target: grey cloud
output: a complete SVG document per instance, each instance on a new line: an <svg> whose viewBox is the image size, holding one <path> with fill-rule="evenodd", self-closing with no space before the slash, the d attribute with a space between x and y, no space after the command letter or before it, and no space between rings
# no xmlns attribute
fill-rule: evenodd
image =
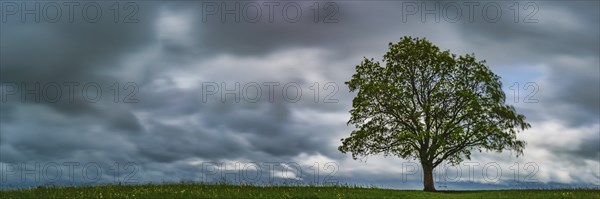
<svg viewBox="0 0 600 199"><path fill-rule="evenodd" d="M597 123L600 118L600 94L597 90L599 84L600 86L600 77L599 79L600 70L597 66L600 60L598 59L592 59L591 62L587 62L584 66L572 66L568 65L560 66L555 66L556 70L552 75L550 81L554 83L553 87L558 90L556 93L559 97L550 99L552 104L570 104L574 108L571 111L576 113L580 117L573 117L569 122L574 125L592 124Z"/></svg>
<svg viewBox="0 0 600 199"><path fill-rule="evenodd" d="M434 23L421 23L417 17L402 23L400 2L338 2L340 23L328 24L311 22L310 12L304 13L305 22L287 23L277 16L278 23L220 23L217 16L203 24L200 2L140 2L140 24L117 24L107 21L96 24L20 24L15 21L1 25L2 82L35 82L94 81L106 87L114 82L136 81L140 85L139 103L132 104L112 103L112 95L108 92L100 103L89 103L79 100L74 103L21 103L14 101L2 104L1 123L2 162L35 160L48 161L76 160L101 162L106 165L113 161L133 161L139 163L148 181L159 181L165 177L183 178L196 175L199 169L186 163L195 158L203 160L243 159L261 162L276 160L286 161L302 153L310 155L321 154L337 161L349 158L337 152L335 144L341 136L346 136L351 132L344 122L316 121L309 123L297 122L294 114L306 110L321 114L344 114L350 109L352 95L342 83L348 79L363 56L380 59L388 44L405 35L425 37L454 52L467 53L474 52L495 67L514 65L540 63L548 65L548 84L541 89L555 90L557 94L543 96L540 103L548 110L554 105L567 105L574 109L553 114L569 116L559 119L574 125L592 125L598 123L598 58L590 59L581 66L571 67L555 60L554 56L567 55L575 58L585 58L598 55L597 2L539 2L541 13L546 9L571 14L581 26L577 30L555 28L555 24L513 24L510 17L496 24L480 22L472 23L462 21L458 24ZM317 48L332 53L322 60L317 60L322 66L313 70L339 85L339 104L312 103L310 92L304 93L303 100L297 103L261 101L257 103L222 103L216 99L208 103L202 103L200 85L193 85L189 88L176 88L177 77L169 79L170 72L204 72L208 70L219 70L219 66L196 65L197 61L210 60L224 54L239 58L267 59L268 55L295 48ZM161 13L170 13L190 21L188 36L160 35ZM216 72L202 81L275 81L260 73L267 71L240 70L236 73ZM598 158L598 138L586 140L576 151L556 151L566 161ZM347 175L346 181L365 178L367 183L393 184L401 177L370 173ZM273 79L299 82L305 90L310 84L300 64L297 70L286 71ZM536 122L552 116L538 107L527 108ZM140 66L127 65L129 59L142 53ZM155 84L157 80L164 80L165 88ZM304 2L303 9L309 11L310 2ZM276 90L275 96L281 96L281 90ZM419 183L409 185L420 188Z"/></svg>
<svg viewBox="0 0 600 199"><path fill-rule="evenodd" d="M578 146L576 150L570 150L569 149L568 154L574 156L582 158L580 159L575 159L575 161L580 162L579 160L584 160L599 161L600 157L600 136L596 136L582 141L583 143ZM556 153L560 153L564 151L555 151Z"/></svg>
<svg viewBox="0 0 600 199"><path fill-rule="evenodd" d="M149 126L152 130L142 137L136 139L136 143L139 144L141 154L151 161L164 162L169 162L196 157L213 158L221 158L234 157L243 151L242 145L232 138L232 134L226 132L212 131L212 132L196 128L172 126L156 123Z"/></svg>

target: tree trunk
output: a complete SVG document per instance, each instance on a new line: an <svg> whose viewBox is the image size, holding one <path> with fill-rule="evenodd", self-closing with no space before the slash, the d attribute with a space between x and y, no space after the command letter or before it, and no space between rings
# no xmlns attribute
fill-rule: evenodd
<svg viewBox="0 0 600 199"><path fill-rule="evenodd" d="M422 163L423 172L424 176L423 174L424 191L432 192L435 191L434 181L433 176L433 164L429 163Z"/></svg>

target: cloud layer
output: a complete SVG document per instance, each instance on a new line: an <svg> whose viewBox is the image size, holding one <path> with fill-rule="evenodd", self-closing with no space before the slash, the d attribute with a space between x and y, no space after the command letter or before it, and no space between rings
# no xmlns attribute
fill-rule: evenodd
<svg viewBox="0 0 600 199"><path fill-rule="evenodd" d="M490 188L572 186L600 186L600 94L598 2L538 2L528 5L523 2L498 2L502 15L496 19L487 2L474 6L471 22L467 13L470 2L338 2L332 4L298 1L303 18L290 23L296 3L283 12L286 3L275 6L271 23L266 5L274 2L242 2L240 8L261 5L261 18L254 24L246 20L253 12L240 15L240 22L236 23L233 15L221 15L222 6L235 7L235 2L208 4L201 2L136 2L135 23L115 23L111 15L109 3L98 3L104 12L102 19L95 23L86 22L84 17L75 15L73 24L63 17L58 23L36 22L28 15L23 22L18 14L5 16L0 26L0 56L2 90L0 147L3 187L29 186L44 183L64 183L111 182L127 179L142 182L200 180L207 176L219 178L222 167L204 163L217 162L257 163L263 172L284 179L299 179L320 182L333 179L341 182L409 189L421 189L420 178L410 170L411 160L375 156L358 162L338 152L339 139L350 134L352 127L346 125L353 95L344 85L354 72L354 67L364 56L380 60L388 45L405 35L425 37L441 48L457 54L474 53L502 77L508 101L527 116L533 127L519 136L529 143L523 157L516 158L510 154L476 153L470 162L478 164L472 178L467 176L470 163L462 167L462 178L441 184L447 188ZM69 180L66 174L69 162L80 162L79 169L96 164L103 172L100 181L86 179L84 175L75 175L79 180ZM57 174L50 163L57 163L63 170L62 181L52 181L42 174L39 181L19 175L24 171L33 168ZM60 100L50 103L53 93L23 94L35 87L37 81L42 91L54 82L61 86ZM496 180L489 180L491 173L481 171L487 164L499 164L503 175ZM220 94L234 88L238 82L240 102L236 102L233 94ZM98 92L84 85L97 84L102 91L101 98L90 101ZM424 7L437 9L440 20L436 23L435 14L423 14ZM518 3L519 17L516 23L511 5ZM318 22L314 21L314 5L321 7ZM69 81L78 83L69 99ZM270 162L275 162L279 171L267 169ZM212 93L208 85L217 85L219 90ZM125 4L120 4L122 12L131 11ZM462 18L454 23L450 18L459 14ZM212 15L209 6L219 7ZM133 170L126 163L134 163Z"/></svg>

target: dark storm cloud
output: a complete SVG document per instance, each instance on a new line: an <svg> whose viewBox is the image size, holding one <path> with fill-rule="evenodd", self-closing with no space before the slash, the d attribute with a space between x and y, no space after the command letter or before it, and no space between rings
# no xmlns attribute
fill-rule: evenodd
<svg viewBox="0 0 600 199"><path fill-rule="evenodd" d="M20 91L34 88L36 83L41 83L42 88L49 83L56 83L61 86L65 83L76 82L77 86L75 90L73 101L68 100L68 87L61 87L62 93L62 98L56 102L49 102L42 99L40 104L51 107L62 114L85 116L93 116L98 121L109 120L110 126L127 131L136 131L140 128L134 116L127 111L106 103L91 103L83 101L81 87L87 83L96 83L104 88L104 102L110 100L108 88L113 82L129 81L109 73L125 68L118 62L130 53L146 46L154 37L154 27L155 15L141 14L141 23L127 24L116 24L106 16L97 23L87 23L78 15L74 18L75 22L71 23L65 18L57 23L36 23L32 17L24 23L20 23L19 15L7 16L8 23L3 23L1 31L2 41L0 48L2 69L1 78L3 83L14 83L19 91L3 105L3 112L12 110L27 105L22 103L36 103L31 100L24 101L19 99ZM139 8L151 13L155 12L156 6L144 4ZM107 10L110 3L100 3L101 7ZM34 2L30 4L24 3L32 6Z"/></svg>
<svg viewBox="0 0 600 199"><path fill-rule="evenodd" d="M570 116L563 119L570 125L575 126L582 126L592 124L598 124L600 117L600 93L597 91L600 84L599 71L598 65L599 61L597 58L589 58L581 57L580 60L587 60L582 63L578 64L567 63L563 61L557 62L551 67L556 68L552 73L548 80L555 91L555 96L547 98L548 107L564 105L569 105L569 109L555 112L549 111L550 113Z"/></svg>
<svg viewBox="0 0 600 199"><path fill-rule="evenodd" d="M140 153L151 161L162 162L169 162L196 157L201 157L211 159L235 157L245 150L238 139L235 139L233 134L225 132L214 131L210 132L190 125L167 125L156 122L151 122L148 126L151 130L145 135L136 140L140 148Z"/></svg>
<svg viewBox="0 0 600 199"><path fill-rule="evenodd" d="M87 158L81 155L88 153L93 153L95 157L102 157L107 159L124 160L131 158L128 154L131 154L133 149L127 138L131 135L129 131L120 129L118 130L112 129L110 123L105 123L99 122L94 116L74 116L62 114L39 105L22 106L14 113L15 120L11 122L2 122L2 158L4 162L37 161L47 161L71 159L82 160L93 160L93 158Z"/></svg>
<svg viewBox="0 0 600 199"><path fill-rule="evenodd" d="M582 160L584 160L597 161L600 157L600 137L591 137L588 139L582 140L582 143L574 150L566 150L566 154L567 156L564 158L568 158L574 160L574 161L583 162ZM555 153L564 153L565 151L560 151L556 150ZM569 158L569 156L574 156L580 158Z"/></svg>
<svg viewBox="0 0 600 199"><path fill-rule="evenodd" d="M119 70L118 59L130 52L145 46L152 38L153 25L151 17L148 22L126 25L108 22L93 24L82 23L68 24L43 24L39 25L35 24L3 24L2 36L4 37L2 44L3 66L3 81L7 82L16 81L33 81L48 82L54 80L94 80L100 76L99 72L114 70Z"/></svg>
<svg viewBox="0 0 600 199"><path fill-rule="evenodd" d="M75 15L75 22L69 24L66 13L59 23L35 23L32 18L21 24L19 15L8 18L8 22L1 24L0 32L1 42L0 49L1 57L0 61L1 69L0 78L3 85L15 83L20 91L33 88L37 81L43 86L53 82L59 85L69 82L76 82L80 85L75 90L73 101L68 100L67 87L62 87L62 99L56 102L45 101L35 102L31 100L21 101L19 92L7 97L7 101L2 102L2 113L0 141L1 157L4 163L26 162L51 163L79 162L83 165L87 162L96 162L103 165L106 169L104 173L112 173L108 169L113 162L141 161L132 137L142 130L141 124L131 111L130 107L121 103L112 103L109 87L113 82L124 82L133 81L118 75L119 71L127 67L120 64L122 59L150 43L154 36L154 22L157 16L152 14L141 14L142 21L135 24L116 24L107 17L96 23L83 22L79 15ZM104 89L102 100L96 103L87 102L81 97L83 84L90 82L97 83ZM139 8L154 14L156 6L145 4ZM110 3L100 3L106 14Z"/></svg>
<svg viewBox="0 0 600 199"><path fill-rule="evenodd" d="M504 9L501 20L493 23L461 23L461 27L467 31L463 31L465 39L467 38L473 42L482 42L482 44L499 45L503 43L513 44L537 50L528 52L523 55L514 55L506 58L512 60L515 58L527 57L530 59L545 59L544 55L551 54L567 54L581 56L585 56L596 55L599 50L599 46L594 42L589 42L596 40L599 33L594 21L599 17L595 7L598 2L584 2L572 4L561 2L533 2L538 11L533 13L533 6L528 10L522 10L520 14L528 14L535 13L531 20L523 22L529 18L523 15L517 23L510 9ZM499 3L504 8L510 7L511 2Z"/></svg>
<svg viewBox="0 0 600 199"><path fill-rule="evenodd" d="M253 107L222 104L215 104L206 111L203 119L210 127L236 132L250 144L249 149L253 151L260 151L271 155L275 157L292 157L297 155L302 152L310 154L321 153L328 154L332 153L330 149L329 140L320 138L321 137L331 137L331 131L336 128L312 124L300 127L290 124L297 124L298 122L293 120L290 111L295 108L294 104L281 103L277 103L273 105L266 104ZM234 108L235 111L226 109Z"/></svg>
<svg viewBox="0 0 600 199"><path fill-rule="evenodd" d="M147 112L152 116L146 124L148 132L135 142L140 145L140 151L146 157L152 160L163 162L171 162L189 158L198 157L213 159L246 157L256 160L260 159L269 160L257 154L264 154L268 157L290 158L301 153L313 154L318 153L330 154L332 148L329 143L329 139L323 139L322 136L331 136L336 128L330 126L314 124L304 125L289 125L296 123L291 112L294 108L305 107L311 107L300 103L287 103L278 97L276 102L272 103L265 100L256 103L243 101L236 104L231 97L224 104L219 97L209 98L207 102L203 102L200 94L202 87L195 87L185 91L174 89L143 96L142 99L153 99L148 103L142 103L136 104L143 112ZM164 124L160 122L176 121L185 121L185 123L171 124ZM274 96L282 96L281 90L277 90Z"/></svg>
<svg viewBox="0 0 600 199"><path fill-rule="evenodd" d="M261 17L255 22L247 20L248 16L253 16L256 12L240 15L240 23L236 23L232 15L225 15L225 22L223 22L221 12L211 15L207 15L200 2L193 7L194 13L195 24L198 24L197 30L202 37L197 40L198 43L205 46L210 50L209 54L216 53L232 53L240 55L263 55L274 51L278 49L285 49L291 47L297 47L328 46L335 43L342 44L345 38L357 34L350 31L348 26L341 25L334 23L315 23L310 8L313 2L277 2L276 5L271 2L252 2L248 1L240 4L241 7L248 5L259 5L261 9L260 13ZM332 4L332 13L334 8L338 10L331 19L338 22L342 19L348 19L350 13L345 10L343 2ZM300 20L292 22L286 20L289 16L294 17L296 7L287 8L289 12L284 12L285 5L299 5L301 11ZM223 6L232 7L241 2L228 2L217 5L222 10ZM273 12L270 12L268 5L273 5ZM346 32L346 34L337 34L335 33ZM332 35L338 35L333 38Z"/></svg>
<svg viewBox="0 0 600 199"><path fill-rule="evenodd" d="M398 32L403 29L412 29L417 23L410 21L404 24L401 20L401 5L396 2L318 2L320 3L301 1L278 2L272 1L245 1L241 2L219 2L217 6L219 10L213 14L206 14L208 8L204 8L203 4L211 4L214 2L187 2L187 6L178 6L173 8L175 13L185 13L195 26L191 32L199 36L190 40L197 46L202 46L202 49L193 49L197 52L201 52L201 56L208 56L221 53L243 56L261 56L279 50L302 47L315 47L331 49L344 56L356 52L364 52L365 48L371 49L375 46L370 42L382 36L388 36L389 31ZM241 9L248 5L255 5L261 8L261 17L255 21L247 20L257 12L251 10L249 14L240 11L238 16L240 20L236 22L233 15L222 15L224 7L232 8L238 3ZM288 21L289 18L295 16L296 6L285 7L289 5L298 5L302 13L298 21ZM177 52L185 47L181 45L174 45L169 48ZM319 19L315 19L315 5L319 5ZM385 48L388 41L383 41L379 45ZM394 41L404 35L394 35ZM269 5L273 5L273 12L269 12Z"/></svg>
<svg viewBox="0 0 600 199"><path fill-rule="evenodd" d="M508 46L520 53L508 52L484 52L483 55L493 67L494 63L505 65L520 65L524 63L545 63L549 75L540 89L551 90L552 94L546 95L542 94L541 104L547 109L543 114L565 114L569 116L559 119L573 126L597 124L600 116L600 96L597 88L600 84L599 60L597 56L600 52L600 47L598 38L599 32L596 22L600 17L597 11L598 2L581 2L577 3L557 2L534 2L539 9L536 15L537 22L529 24L523 23L514 23L512 17L507 17L496 23L478 23L474 24L462 23L466 40L480 46L486 45L501 48ZM557 107L562 105L571 105L569 110L560 109L557 113L550 107Z"/></svg>

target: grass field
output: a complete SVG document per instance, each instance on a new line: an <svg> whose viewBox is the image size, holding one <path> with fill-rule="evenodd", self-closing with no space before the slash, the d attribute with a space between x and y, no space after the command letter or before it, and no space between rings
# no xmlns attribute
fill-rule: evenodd
<svg viewBox="0 0 600 199"><path fill-rule="evenodd" d="M567 190L507 190L473 191L448 191L431 193L414 190L397 190L374 188L367 188L347 186L262 186L236 185L212 185L190 184L169 184L165 185L145 185L127 186L111 185L80 187L58 187L0 191L0 198L6 199L11 198L421 198L425 199L448 198L538 198L542 199L553 198L589 198L600 199L600 190L581 189Z"/></svg>

